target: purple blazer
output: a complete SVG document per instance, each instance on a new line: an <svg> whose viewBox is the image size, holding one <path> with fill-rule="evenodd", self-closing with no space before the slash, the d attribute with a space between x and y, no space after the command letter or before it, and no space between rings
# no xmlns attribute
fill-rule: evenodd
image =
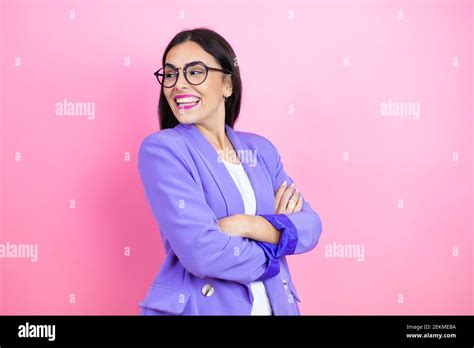
<svg viewBox="0 0 474 348"><path fill-rule="evenodd" d="M245 214L244 205L239 191L216 151L194 124L179 124L175 127L155 132L145 137L139 148L138 166L146 197L159 227L166 254L163 264L143 301L138 304L141 308L140 315L250 315L253 299L250 283L257 280L264 282L274 315L300 315L298 304L300 298L292 280L285 255L305 253L313 249L318 243L323 228L319 216L304 198L301 212L289 214L275 214L274 194L285 179L289 186L293 181L285 171L278 152L272 143L264 137L252 133L236 131L226 124L226 133L239 155L256 154L252 161L241 157L241 161L253 187L256 199L256 215L261 215L282 233L278 244L264 243L241 237L228 235L219 230L218 219L236 214Z"/></svg>

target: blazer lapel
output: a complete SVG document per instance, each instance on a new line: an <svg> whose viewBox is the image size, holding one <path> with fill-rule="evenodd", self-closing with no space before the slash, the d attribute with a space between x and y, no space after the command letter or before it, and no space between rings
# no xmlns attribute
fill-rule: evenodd
<svg viewBox="0 0 474 348"><path fill-rule="evenodd" d="M272 200L264 199L271 191L271 196L273 199L273 190L271 184L268 184L268 176L264 167L265 166L258 156L258 149L251 149L235 132L231 127L226 124L226 132L233 145L237 152L251 183L255 194L256 202L256 215L266 214L270 214L274 212L274 201ZM253 158L253 162L248 160Z"/></svg>
<svg viewBox="0 0 474 348"><path fill-rule="evenodd" d="M197 128L194 124L179 124L174 128L187 139L196 149L212 176L226 203L227 216L238 214L243 214L245 211L243 202L240 193L228 171L224 164L218 161L219 156L217 152L204 136Z"/></svg>

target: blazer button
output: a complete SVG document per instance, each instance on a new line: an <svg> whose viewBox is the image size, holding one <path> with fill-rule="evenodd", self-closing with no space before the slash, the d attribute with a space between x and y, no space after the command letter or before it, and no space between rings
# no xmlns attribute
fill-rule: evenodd
<svg viewBox="0 0 474 348"><path fill-rule="evenodd" d="M288 289L288 284L286 280L283 280L283 284L285 289Z"/></svg>
<svg viewBox="0 0 474 348"><path fill-rule="evenodd" d="M214 289L212 285L208 284L207 284L202 287L202 293L203 295L208 297L213 295L214 293Z"/></svg>

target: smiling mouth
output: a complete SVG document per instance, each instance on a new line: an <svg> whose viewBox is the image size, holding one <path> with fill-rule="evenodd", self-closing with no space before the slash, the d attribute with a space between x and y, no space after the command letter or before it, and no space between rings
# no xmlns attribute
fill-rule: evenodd
<svg viewBox="0 0 474 348"><path fill-rule="evenodd" d="M194 96L187 96L185 97L175 97L174 99L175 103L179 109L189 109L193 108L198 105L201 99L201 98Z"/></svg>

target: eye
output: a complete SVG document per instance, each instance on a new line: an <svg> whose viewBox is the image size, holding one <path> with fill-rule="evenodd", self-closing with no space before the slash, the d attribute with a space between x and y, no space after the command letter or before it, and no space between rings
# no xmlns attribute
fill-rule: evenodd
<svg viewBox="0 0 474 348"><path fill-rule="evenodd" d="M164 71L163 75L165 79L172 79L176 78L177 74L176 70L170 69L172 68L168 68Z"/></svg>
<svg viewBox="0 0 474 348"><path fill-rule="evenodd" d="M206 72L205 68L203 66L199 65L194 65L196 66L190 66L188 69L188 74L196 76L197 75L205 74Z"/></svg>
<svg viewBox="0 0 474 348"><path fill-rule="evenodd" d="M203 70L198 69L194 69L190 71L191 76L192 75L197 75L205 73L202 71Z"/></svg>

